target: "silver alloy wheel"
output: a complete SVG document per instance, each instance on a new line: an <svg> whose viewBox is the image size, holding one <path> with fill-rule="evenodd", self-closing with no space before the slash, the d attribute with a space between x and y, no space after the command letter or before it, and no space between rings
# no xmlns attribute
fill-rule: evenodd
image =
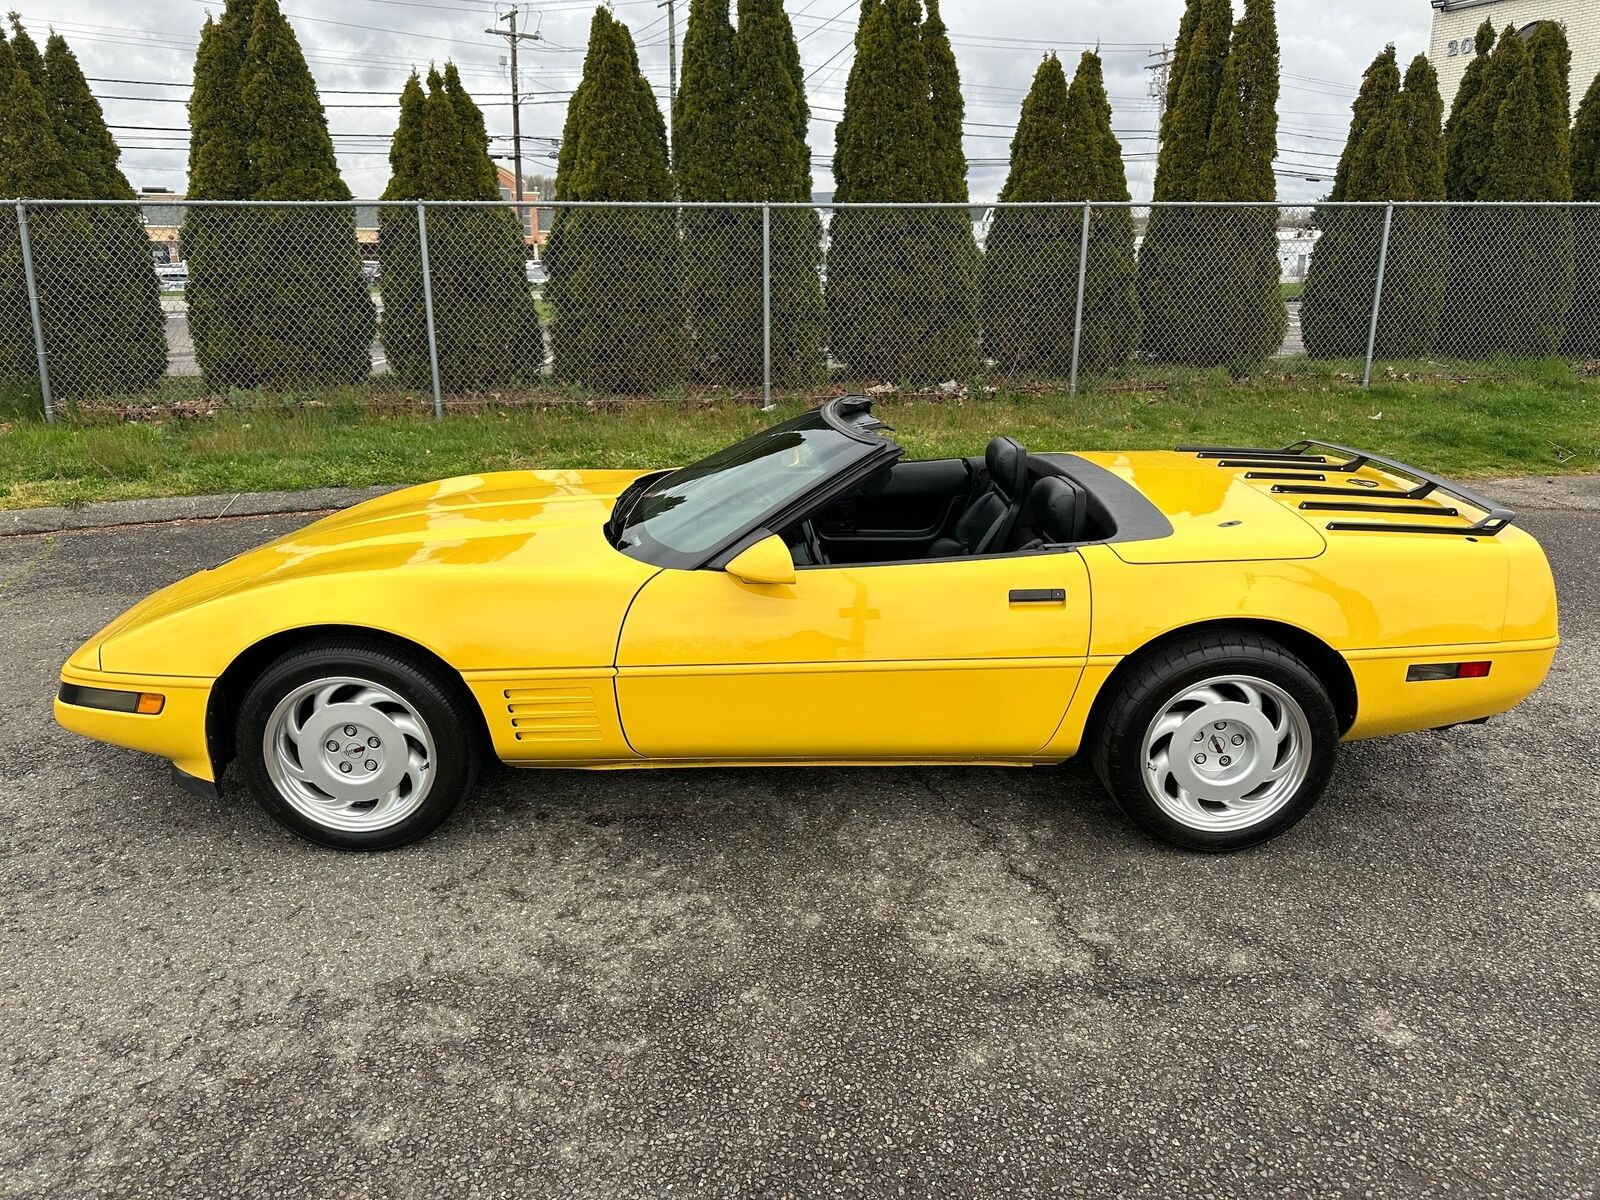
<svg viewBox="0 0 1600 1200"><path fill-rule="evenodd" d="M1256 825L1283 807L1297 792L1309 772L1313 749L1309 722L1299 704L1282 687L1255 676L1222 675L1194 684L1166 703L1151 720L1143 741L1144 782L1149 795L1166 815L1188 828L1209 832L1233 832Z"/></svg>
<svg viewBox="0 0 1600 1200"><path fill-rule="evenodd" d="M415 707L387 687L365 679L343 676L316 680L293 689L278 702L266 722L263 744L264 766L283 799L301 815L324 828L349 832L371 832L391 827L417 811L431 788L436 751L432 734Z"/></svg>

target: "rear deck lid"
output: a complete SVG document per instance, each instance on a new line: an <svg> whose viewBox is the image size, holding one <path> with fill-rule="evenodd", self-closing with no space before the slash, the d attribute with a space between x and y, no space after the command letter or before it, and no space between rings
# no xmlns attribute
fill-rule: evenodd
<svg viewBox="0 0 1600 1200"><path fill-rule="evenodd" d="M1081 453L1077 456L1103 467L1133 486L1165 515L1173 528L1171 536L1148 540L1112 540L1107 547L1130 564L1190 562L1305 559L1319 556L1327 546L1322 535L1293 507L1280 503L1249 480L1189 453L1154 451L1119 453Z"/></svg>

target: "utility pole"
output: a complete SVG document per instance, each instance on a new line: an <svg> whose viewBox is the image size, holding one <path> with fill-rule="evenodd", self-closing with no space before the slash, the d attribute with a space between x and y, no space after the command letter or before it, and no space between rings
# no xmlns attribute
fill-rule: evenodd
<svg viewBox="0 0 1600 1200"><path fill-rule="evenodd" d="M1152 72L1149 84L1148 94L1160 101L1160 109L1163 114L1167 107L1171 60L1171 50L1164 44L1160 50L1147 53L1147 57L1157 60L1146 65L1144 69Z"/></svg>
<svg viewBox="0 0 1600 1200"><path fill-rule="evenodd" d="M509 44L509 63L513 133L514 198L518 203L518 219L526 225L526 216L520 205L523 198L523 180L522 151L520 133L520 90L518 60L518 45L521 40L535 41L543 39L537 29L531 33L518 31L517 24L520 10L514 6L497 18L497 22L508 22L508 29L490 28L484 31L494 36L505 38Z"/></svg>
<svg viewBox="0 0 1600 1200"><path fill-rule="evenodd" d="M667 11L669 54L669 112L675 103L677 74L677 66L675 24L675 0L662 0L655 7L660 8L664 7Z"/></svg>

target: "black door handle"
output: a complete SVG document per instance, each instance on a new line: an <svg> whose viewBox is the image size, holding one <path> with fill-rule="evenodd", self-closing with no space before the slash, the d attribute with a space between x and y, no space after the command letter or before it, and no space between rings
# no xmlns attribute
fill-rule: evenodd
<svg viewBox="0 0 1600 1200"><path fill-rule="evenodd" d="M1063 603L1066 598L1066 590L1058 588L1026 588L1022 589L1010 589L1009 600L1011 604L1048 604Z"/></svg>

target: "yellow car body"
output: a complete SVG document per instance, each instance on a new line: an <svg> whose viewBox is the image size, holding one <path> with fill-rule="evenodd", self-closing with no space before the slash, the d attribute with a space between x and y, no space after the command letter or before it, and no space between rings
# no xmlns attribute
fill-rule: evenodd
<svg viewBox="0 0 1600 1200"><path fill-rule="evenodd" d="M335 514L155 593L87 640L61 671L64 696L85 688L161 697L159 712L117 711L57 699L56 719L70 731L167 758L193 782L214 782L229 755L226 704L270 656L315 633L369 630L447 666L471 690L496 755L512 766L605 768L756 763L1054 763L1074 755L1124 663L1167 637L1203 628L1249 629L1274 635L1315 669L1332 696L1346 740L1467 723L1510 709L1540 685L1557 647L1556 599L1550 571L1537 541L1514 525L1472 535L1474 517L1429 496L1441 511L1421 517L1451 536L1372 527L1334 529L1266 471L1230 465L1226 455L1168 451L1077 455L1145 496L1171 527L1163 536L974 557L801 568L788 583L753 582L725 569L660 567L618 551L603 532L617 495L642 473L604 470L521 471L456 478L408 488ZM1371 460L1337 477L1340 484L1391 493L1416 483ZM1479 677L1407 680L1419 664L1489 663ZM1057 598L1055 603L1015 603L1017 590Z"/></svg>

